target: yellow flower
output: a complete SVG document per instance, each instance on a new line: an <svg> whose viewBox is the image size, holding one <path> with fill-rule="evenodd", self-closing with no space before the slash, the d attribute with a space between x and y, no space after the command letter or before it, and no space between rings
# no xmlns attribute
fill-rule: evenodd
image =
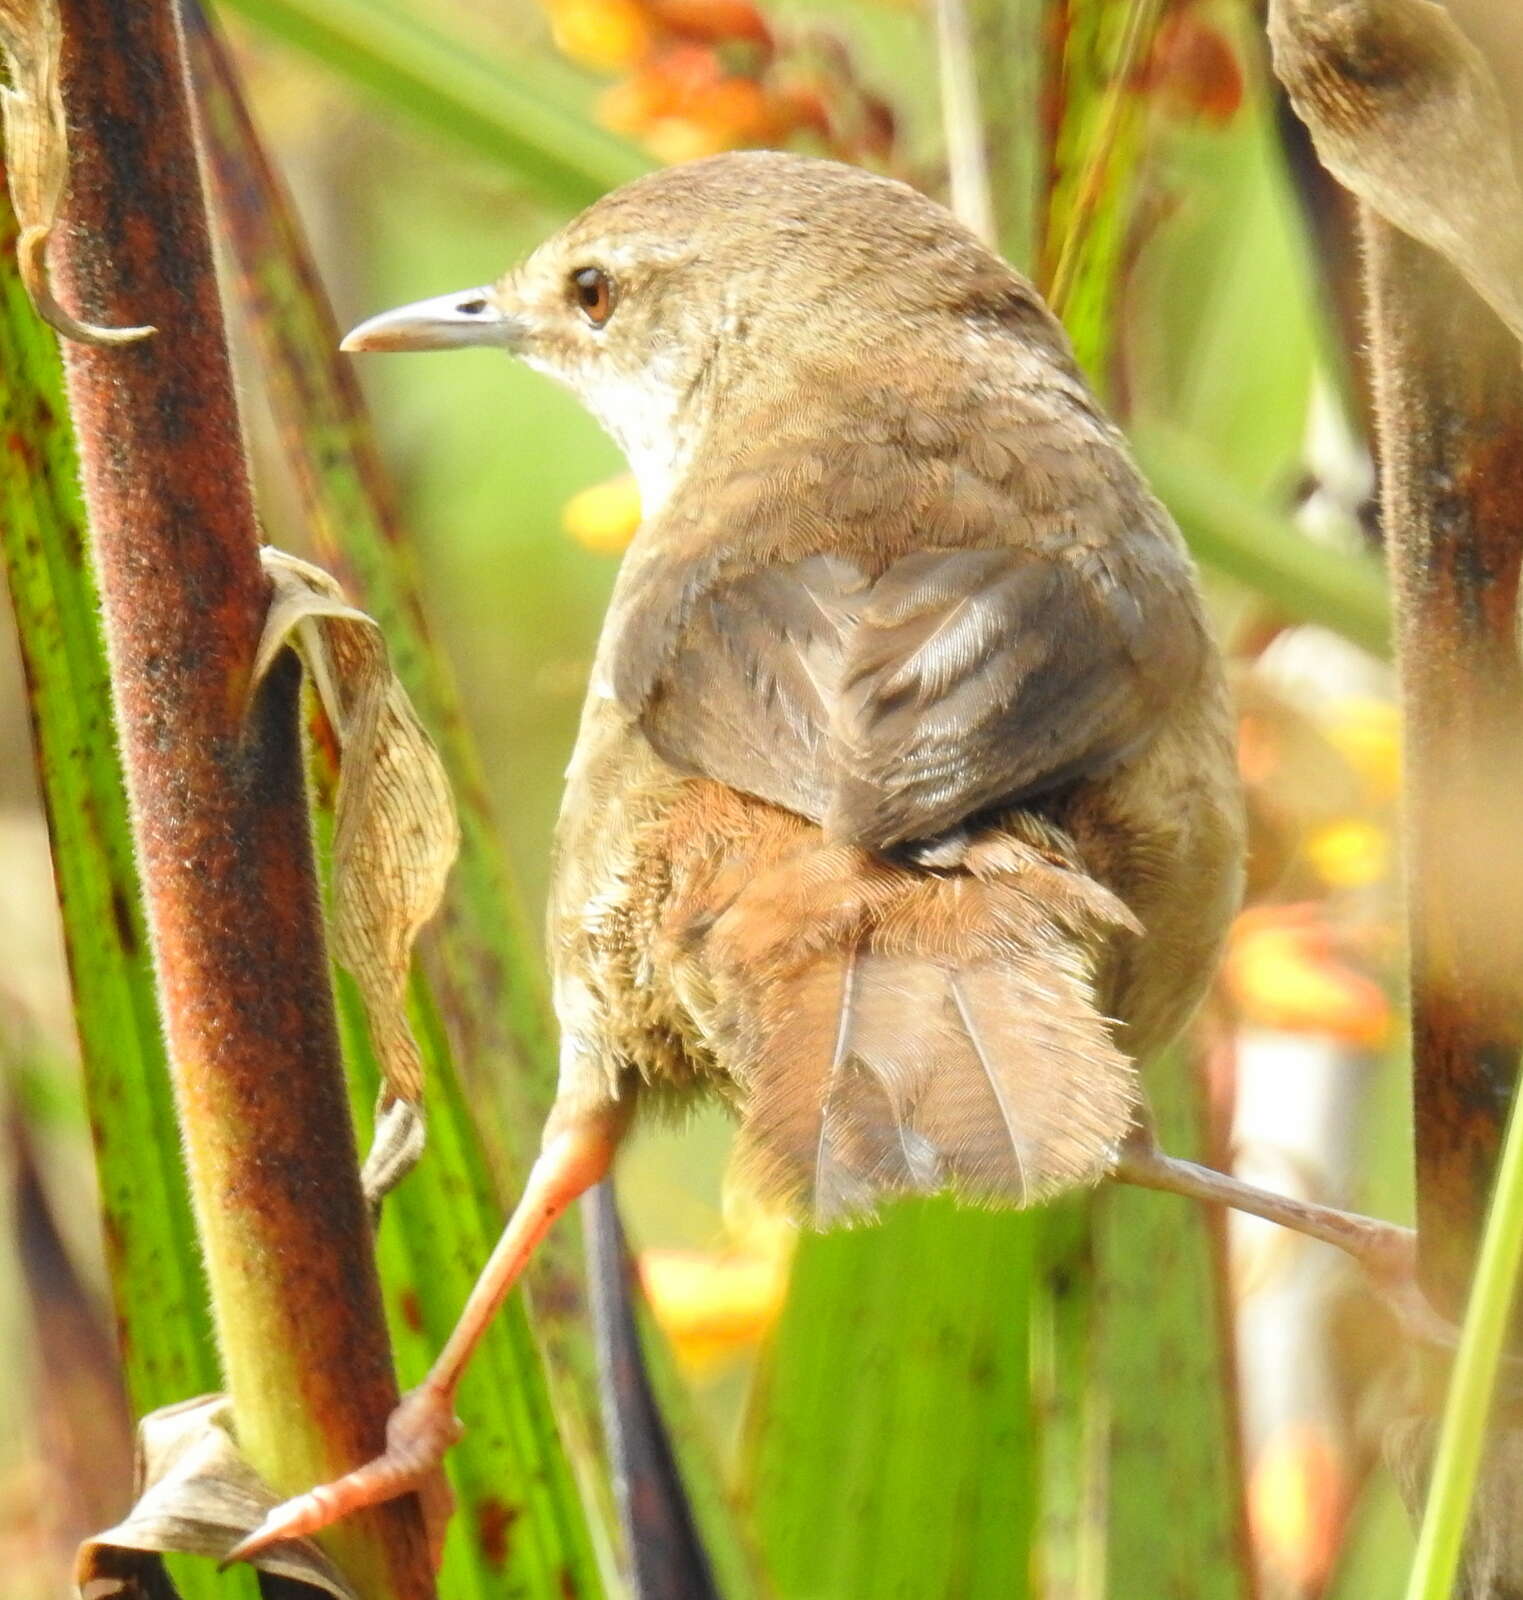
<svg viewBox="0 0 1523 1600"><path fill-rule="evenodd" d="M626 548L642 520L637 484L631 475L625 474L581 490L569 500L563 509L562 518L564 530L585 547L598 553L619 554Z"/></svg>
<svg viewBox="0 0 1523 1600"><path fill-rule="evenodd" d="M786 1256L781 1252L739 1252L716 1256L695 1251L649 1250L640 1255L640 1275L657 1322L670 1337L681 1362L692 1371L702 1371L757 1343L770 1327L782 1303L786 1285Z"/></svg>
<svg viewBox="0 0 1523 1600"><path fill-rule="evenodd" d="M1400 722L1397 707L1390 702L1361 697L1351 697L1332 705L1322 723L1324 734L1359 776L1373 804L1388 804L1396 798L1400 785Z"/></svg>
<svg viewBox="0 0 1523 1600"><path fill-rule="evenodd" d="M644 9L633 0L550 0L548 8L554 41L567 56L597 70L612 72L630 68L644 58L651 44L651 27Z"/></svg>
<svg viewBox="0 0 1523 1600"><path fill-rule="evenodd" d="M1304 849L1311 866L1330 887L1341 889L1366 887L1384 879L1390 867L1391 842L1388 830L1377 823L1358 817L1348 817L1331 822L1313 830L1305 840Z"/></svg>
<svg viewBox="0 0 1523 1600"><path fill-rule="evenodd" d="M673 165L719 153L732 147L730 130L687 117L665 117L654 120L645 132L643 141L647 149L663 164Z"/></svg>
<svg viewBox="0 0 1523 1600"><path fill-rule="evenodd" d="M1333 932L1317 905L1270 906L1244 913L1233 927L1223 973L1234 1001L1249 1020L1271 1028L1328 1034L1354 1045L1372 1048L1385 1042L1391 1023L1391 1005L1382 987L1340 957Z"/></svg>

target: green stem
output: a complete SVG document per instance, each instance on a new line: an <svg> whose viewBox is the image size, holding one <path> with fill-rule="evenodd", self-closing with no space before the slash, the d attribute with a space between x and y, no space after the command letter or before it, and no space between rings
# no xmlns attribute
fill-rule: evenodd
<svg viewBox="0 0 1523 1600"><path fill-rule="evenodd" d="M1523 1259L1523 1118L1515 1100L1446 1401L1414 1565L1406 1592L1407 1600L1448 1600L1455 1590L1467 1520L1485 1446L1488 1416Z"/></svg>

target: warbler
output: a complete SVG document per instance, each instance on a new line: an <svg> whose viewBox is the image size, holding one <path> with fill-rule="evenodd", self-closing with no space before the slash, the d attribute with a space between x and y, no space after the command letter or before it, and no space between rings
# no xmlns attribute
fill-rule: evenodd
<svg viewBox="0 0 1523 1600"><path fill-rule="evenodd" d="M937 204L903 184L832 162L753 151L656 172L600 200L496 283L373 317L344 341L356 352L496 345L569 386L622 447L638 480L645 519L624 560L597 653L558 828L548 937L562 1052L557 1096L525 1194L437 1366L393 1415L382 1459L277 1511L240 1554L417 1485L456 1433L453 1397L471 1348L553 1218L602 1175L640 1103L713 1091L735 1106L741 1169L759 1189L814 1225L867 1216L884 1197L950 1190L978 1203L1024 1206L1108 1173L1140 1114L1138 1065L1174 1038L1202 997L1240 893L1243 826L1228 694L1185 545L1077 369L1066 337L1031 285Z"/></svg>

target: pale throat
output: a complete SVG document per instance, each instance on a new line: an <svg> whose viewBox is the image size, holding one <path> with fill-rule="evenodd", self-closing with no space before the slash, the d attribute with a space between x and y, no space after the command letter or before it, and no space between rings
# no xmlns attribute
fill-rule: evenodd
<svg viewBox="0 0 1523 1600"><path fill-rule="evenodd" d="M582 391L584 403L623 452L639 487L642 520L649 520L663 508L687 466L696 442L696 430L684 424L670 390L644 377L614 377L600 374L595 384Z"/></svg>
<svg viewBox="0 0 1523 1600"><path fill-rule="evenodd" d="M692 385L685 381L685 365L678 351L670 349L654 354L641 369L633 372L619 371L601 363L585 367L573 374L542 367L570 388L623 452L639 488L642 520L649 520L664 507L694 454L700 430L679 399L692 393Z"/></svg>

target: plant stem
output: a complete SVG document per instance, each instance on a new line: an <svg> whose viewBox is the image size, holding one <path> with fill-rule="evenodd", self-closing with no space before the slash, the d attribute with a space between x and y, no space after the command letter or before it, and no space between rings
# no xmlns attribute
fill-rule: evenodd
<svg viewBox="0 0 1523 1600"><path fill-rule="evenodd" d="M935 0L942 121L948 163L951 210L992 249L998 245L976 71L966 0Z"/></svg>
<svg viewBox="0 0 1523 1600"><path fill-rule="evenodd" d="M396 1395L347 1111L314 876L299 724L300 670L288 655L250 700L250 670L268 602L212 263L172 0L61 0L72 168L68 213L54 252L58 292L85 317L106 323L151 322L160 332L138 345L108 349L69 345L65 356L102 594L115 704L183 1138L224 1368L245 1456L278 1492L296 1492L372 1455ZM405 1502L335 1532L330 1549L366 1595L422 1600L434 1592L419 1511Z"/></svg>
<svg viewBox="0 0 1523 1600"><path fill-rule="evenodd" d="M1463 1307L1523 1044L1523 853L1516 813L1523 786L1523 663L1517 649L1519 577L1523 551L1523 380L1516 343L1450 267L1364 208L1383 513L1397 609L1397 655L1402 686L1408 927L1410 939L1420 1274L1425 1292L1441 1314L1457 1321Z"/></svg>
<svg viewBox="0 0 1523 1600"><path fill-rule="evenodd" d="M1494 1198L1476 1267L1474 1283L1446 1400L1414 1564L1407 1591L1407 1600L1450 1600L1458 1572L1470 1507L1480 1472L1493 1393L1523 1259L1523 1116L1515 1109L1510 1119Z"/></svg>

